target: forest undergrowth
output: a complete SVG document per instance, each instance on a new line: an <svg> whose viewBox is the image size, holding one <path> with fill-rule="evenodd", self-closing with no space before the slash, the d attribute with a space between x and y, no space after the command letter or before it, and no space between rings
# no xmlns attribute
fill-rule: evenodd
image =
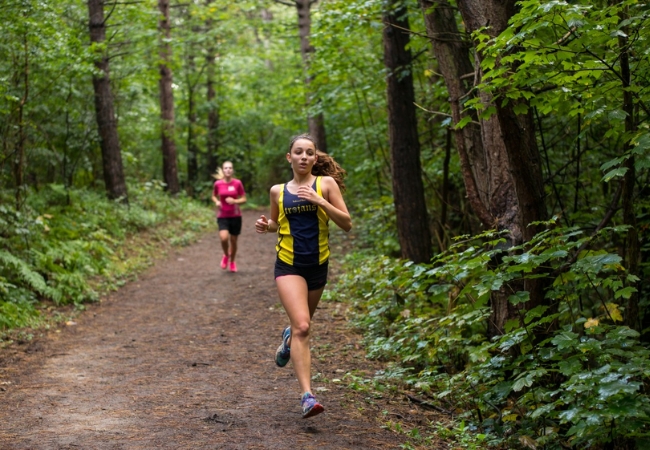
<svg viewBox="0 0 650 450"><path fill-rule="evenodd" d="M201 204L184 196L171 197L164 191L161 183L149 182L132 187L128 204L106 199L104 193L85 190L66 189L61 185L48 185L35 195L30 195L27 202L19 212L7 206L0 206L0 345L6 345L15 339L30 340L35 329L47 329L59 322L68 320L88 303L98 300L100 296L121 286L165 254L170 247L187 245L197 240L213 221L212 214Z"/></svg>
<svg viewBox="0 0 650 450"><path fill-rule="evenodd" d="M642 306L649 301L636 276L626 273L615 245L625 237L626 227L609 227L592 234L578 227L561 226L555 217L544 224L546 229L524 245L504 249L500 234L491 230L475 236L459 236L448 250L438 255L428 264L416 264L388 256L397 239L386 229L360 230L359 235L366 247L348 255L333 297L352 303L353 321L363 331L369 357L386 362L386 370L376 376L374 382L382 386L401 385L438 410L447 412L455 421L453 427L432 423L427 430L416 430L423 440L428 435L454 434L462 448L500 448L557 449L568 448L621 449L650 447L650 358L647 329L641 334L625 324L623 318L629 296L640 293ZM508 321L501 333L489 338L490 298L494 292L505 292L511 305L519 310L520 318ZM530 306L528 292L522 289L525 279L546 282L544 304ZM382 207L368 208L362 223L390 223L390 217L382 217Z"/></svg>

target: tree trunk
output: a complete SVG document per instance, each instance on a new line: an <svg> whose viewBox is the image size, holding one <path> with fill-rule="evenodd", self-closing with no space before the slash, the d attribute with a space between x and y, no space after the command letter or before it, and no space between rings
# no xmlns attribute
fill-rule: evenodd
<svg viewBox="0 0 650 450"><path fill-rule="evenodd" d="M187 139L187 192L190 196L194 196L194 187L198 179L198 154L199 150L196 141L195 131L197 122L197 115L195 109L195 98L196 82L192 83L191 75L196 71L195 59L192 46L190 46L188 58L188 73L186 82L188 87L188 105L187 118L188 122Z"/></svg>
<svg viewBox="0 0 650 450"><path fill-rule="evenodd" d="M96 116L102 156L103 172L107 196L112 199L119 199L128 204L127 189L123 169L116 117L114 113L113 98L110 82L109 67L109 58L104 50L97 58L94 63L99 72L93 75L93 82ZM88 0L90 41L94 44L104 43L106 28L103 7L103 0Z"/></svg>
<svg viewBox="0 0 650 450"><path fill-rule="evenodd" d="M504 145L500 137L499 123L495 116L481 121L473 110L463 111L461 101L471 93L475 79L476 70L470 59L471 43L466 40L457 27L455 12L446 0L420 0L428 36L431 41L438 68L444 79L448 90L453 122L455 126L469 114L471 122L462 128L456 128L454 132L456 146L459 154L462 174L469 203L481 222L488 228L496 228L500 230L510 230L509 246L521 243L521 234L517 215L518 207L516 198L513 194L512 180L508 171L507 156ZM517 316L516 308L508 302L508 288L492 293L490 300L492 313L488 326L488 337L501 334L506 321ZM482 101L489 102L489 98L482 98Z"/></svg>
<svg viewBox="0 0 650 450"><path fill-rule="evenodd" d="M216 66L215 61L216 55L216 51L213 45L209 44L207 51L206 83L208 108L207 119L207 141L206 145L207 149L206 174L208 178L216 169L219 163L219 159L218 155L219 151L218 131L219 123L219 111L216 96L215 83L216 85ZM212 18L206 19L206 26L209 30L212 26ZM213 0L206 0L206 5L213 3Z"/></svg>
<svg viewBox="0 0 650 450"><path fill-rule="evenodd" d="M431 240L423 188L418 134L412 74L411 70L412 56L407 47L409 43L409 25L404 7L396 0L387 1L383 19L384 23L383 40L385 65L388 70L387 85L389 136L391 152L392 182L399 240L403 257L418 263L428 263L432 256Z"/></svg>
<svg viewBox="0 0 650 450"><path fill-rule="evenodd" d="M441 184L441 205L439 217L439 220L436 231L440 249L443 253L447 248L448 238L446 230L447 220L447 212L449 200L449 189L450 185L449 180L449 167L451 155L451 129L448 128L446 135L445 154L443 162L443 176Z"/></svg>
<svg viewBox="0 0 650 450"><path fill-rule="evenodd" d="M537 145L531 107L526 114L515 114L516 102L510 102L505 106L502 101L493 102L496 108L501 140L504 144L507 157L504 161L510 173L516 196L517 210L512 210L512 220L516 223L523 242L530 240L537 232L541 231L541 227L529 224L547 219L541 159ZM509 20L516 11L515 6L516 0L458 0L458 6L469 33L484 27L491 36L497 36L506 29ZM523 286L515 285L509 287L514 291L519 290L528 291L530 300L524 304L520 304L516 308L526 310L545 303L544 293L548 280L538 278L524 280ZM489 329L500 332L505 321L519 316L512 312L515 308L508 301L506 295L498 295L492 306L493 317ZM476 52L479 66L483 56L480 52ZM538 336L541 340L548 329Z"/></svg>
<svg viewBox="0 0 650 450"><path fill-rule="evenodd" d="M305 73L305 81L307 96L307 104L308 108L319 105L320 100L313 98L311 91L311 84L312 78L309 73L311 58L314 50L309 41L311 22L310 7L314 0L295 0L298 16L298 26L299 32L301 53L303 61ZM309 133L316 141L319 150L327 153L327 147L324 120L322 112L308 115L308 123Z"/></svg>
<svg viewBox="0 0 650 450"><path fill-rule="evenodd" d="M531 109L527 115L514 113L515 102L510 102L504 106L502 102L495 102L501 139L505 146L506 164L510 172L518 206L516 214L521 235L524 241L530 240L540 229L535 226L528 226L531 222L545 220L547 216L540 156L536 141L534 124ZM515 0L459 0L458 5L468 32L473 32L484 26L491 36L496 36L506 29L508 21L515 12ZM481 53L477 51L478 63L482 58Z"/></svg>
<svg viewBox="0 0 650 450"><path fill-rule="evenodd" d="M633 154L625 161L625 167L627 171L624 176L624 180L622 200L623 218L624 224L629 226L625 242L625 265L630 274L637 275L639 267L640 247L634 203L635 173L635 159ZM630 136L637 130L636 117L631 87L632 80L630 68L630 59L627 27L621 27L625 35L618 37L620 56L621 78L623 86L623 102L622 109L626 112L625 125L626 135ZM625 322L631 328L641 332L639 310L638 293L633 293L627 300ZM633 148L628 140L623 151L628 152ZM622 21L628 18L627 12L619 19Z"/></svg>
<svg viewBox="0 0 650 450"><path fill-rule="evenodd" d="M453 123L457 124L469 114L472 121L462 128L455 131L455 140L461 163L461 168L468 199L474 211L486 227L509 231L509 246L521 244L535 233L526 224L543 217L539 212L543 210L543 191L541 168L537 165L538 172L525 173L521 167L523 154L532 161L539 161L532 123L527 123L530 117L523 118L511 115L512 111L497 107L498 113L487 119L479 119L473 111L463 112L461 101L470 95L474 83L480 82L480 54L475 68L471 61L472 44L459 32L454 11L447 0L419 0L424 13L427 32L442 74L449 92ZM489 9L479 2L465 1L461 9L469 32L488 24L495 35L503 31L513 10L508 2L498 2ZM492 294L491 299L492 314L489 324L488 335L493 336L501 333L506 321L518 317L517 307L508 302L509 290L533 289L534 302L541 302L543 294L540 283L529 283L528 286L510 286ZM530 211L530 188L522 189L521 184L529 182L541 188L541 194L537 191L537 200L542 208ZM485 105L495 104L487 93L478 92L481 102ZM526 200L527 210L522 213L520 203L522 199ZM522 148L517 139L526 144L528 148Z"/></svg>
<svg viewBox="0 0 650 450"><path fill-rule="evenodd" d="M22 209L23 200L25 156L26 136L24 122L24 108L29 96L29 57L27 32L25 32L23 44L24 60L23 70L21 74L16 73L16 84L19 85L19 78L23 78L23 96L19 102L18 109L17 126L18 130L17 135L14 165L13 164L15 184L16 185L15 196L15 206L18 211Z"/></svg>
<svg viewBox="0 0 650 450"><path fill-rule="evenodd" d="M171 35L171 28L169 18L169 0L159 0L157 5L162 16L159 23L161 33L160 52L160 60L159 71L160 75L159 84L160 93L162 150L163 160L163 179L169 192L176 195L180 191L178 179L176 145L174 139L174 128L175 126L173 92L172 87L172 72L170 67L171 51L170 41Z"/></svg>

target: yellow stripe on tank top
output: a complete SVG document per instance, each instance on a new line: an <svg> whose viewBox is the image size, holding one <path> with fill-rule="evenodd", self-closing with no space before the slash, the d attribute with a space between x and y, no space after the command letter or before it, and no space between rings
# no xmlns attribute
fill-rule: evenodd
<svg viewBox="0 0 650 450"><path fill-rule="evenodd" d="M319 207L317 213L318 217L319 235L319 264L322 264L328 260L330 254L329 245L329 231L328 224L329 218L325 210ZM319 196L323 197L321 186L322 177L318 176L316 180L316 191Z"/></svg>
<svg viewBox="0 0 650 450"><path fill-rule="evenodd" d="M276 250L279 259L288 264L293 266L293 236L291 235L289 221L286 217L284 211L284 194L285 186L283 183L280 187L280 192L278 201L279 209L279 214L278 223L280 227L279 232L279 240L276 246ZM285 252L281 250L285 248Z"/></svg>

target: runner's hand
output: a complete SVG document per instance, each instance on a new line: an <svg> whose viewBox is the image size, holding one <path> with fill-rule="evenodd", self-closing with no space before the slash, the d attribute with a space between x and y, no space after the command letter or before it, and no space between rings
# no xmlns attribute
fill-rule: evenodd
<svg viewBox="0 0 650 450"><path fill-rule="evenodd" d="M310 186L303 186L299 187L296 195L300 198L308 201L315 205L320 205L323 198L318 195L314 189Z"/></svg>
<svg viewBox="0 0 650 450"><path fill-rule="evenodd" d="M268 219L263 215L262 214L258 220L257 220L255 224L256 232L259 233L264 233L268 232Z"/></svg>

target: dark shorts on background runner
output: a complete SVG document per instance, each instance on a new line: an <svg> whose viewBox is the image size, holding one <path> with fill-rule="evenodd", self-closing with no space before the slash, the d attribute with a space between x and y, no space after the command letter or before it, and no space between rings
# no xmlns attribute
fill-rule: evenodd
<svg viewBox="0 0 650 450"><path fill-rule="evenodd" d="M316 266L300 267L292 266L276 258L274 273L274 277L276 278L287 275L295 275L303 277L307 283L308 291L317 290L325 286L327 282L328 268L328 262Z"/></svg>
<svg viewBox="0 0 650 450"><path fill-rule="evenodd" d="M242 219L240 215L239 217L227 218L217 218L218 227L220 231L226 230L232 235L240 235L242 226Z"/></svg>

